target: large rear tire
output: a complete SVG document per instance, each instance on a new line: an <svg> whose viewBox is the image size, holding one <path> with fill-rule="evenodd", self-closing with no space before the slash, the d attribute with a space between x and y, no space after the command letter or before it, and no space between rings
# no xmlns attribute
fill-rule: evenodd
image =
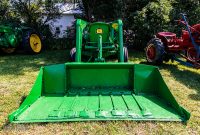
<svg viewBox="0 0 200 135"><path fill-rule="evenodd" d="M42 42L39 35L35 32L32 31L32 30L28 30L24 32L22 41L22 45L27 52L33 54L38 54L42 51L43 45L42 47Z"/></svg>
<svg viewBox="0 0 200 135"><path fill-rule="evenodd" d="M127 47L123 47L124 59L123 63L124 62L128 62L128 51ZM120 62L120 51L118 51L117 55L118 53L118 62Z"/></svg>
<svg viewBox="0 0 200 135"><path fill-rule="evenodd" d="M124 62L128 62L128 51L127 47L123 47L124 55Z"/></svg>
<svg viewBox="0 0 200 135"><path fill-rule="evenodd" d="M163 43L160 39L156 38L152 38L154 39L150 40L145 49L146 58L148 63L155 65L159 65L163 63L164 53L165 55L165 49Z"/></svg>
<svg viewBox="0 0 200 135"><path fill-rule="evenodd" d="M188 57L188 62L195 63L195 62L199 62L200 60L200 58L197 58L197 52L195 48L191 47L187 49L186 54L187 59Z"/></svg>

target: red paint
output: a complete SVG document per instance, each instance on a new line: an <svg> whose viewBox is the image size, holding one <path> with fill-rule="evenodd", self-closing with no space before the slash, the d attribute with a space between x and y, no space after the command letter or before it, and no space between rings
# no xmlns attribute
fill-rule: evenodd
<svg viewBox="0 0 200 135"><path fill-rule="evenodd" d="M147 50L147 54L148 58L152 60L155 59L156 55L156 50L154 46L152 45L148 47Z"/></svg>
<svg viewBox="0 0 200 135"><path fill-rule="evenodd" d="M200 59L195 58L196 55L197 57L197 53L196 53L193 45L189 35L188 31L184 30L182 30L182 34L181 37L177 37L175 33L169 32L161 32L157 33L156 37L160 39L163 43L166 49L166 52L169 53L179 53L181 51L186 51L185 58L191 62L196 62L200 60ZM200 24L195 24L197 25L191 26L193 27L189 26L191 30L193 38L194 38L195 42L199 45L200 45ZM183 21L180 21L180 23L185 24ZM190 59L186 54L188 53L190 57Z"/></svg>

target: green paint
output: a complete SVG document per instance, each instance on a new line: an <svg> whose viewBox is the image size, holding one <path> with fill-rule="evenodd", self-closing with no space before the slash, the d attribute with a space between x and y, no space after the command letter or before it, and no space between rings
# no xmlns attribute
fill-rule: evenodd
<svg viewBox="0 0 200 135"><path fill-rule="evenodd" d="M111 23L99 22L89 23L79 19L76 22L76 57L75 61L77 62L81 62L81 59L82 55L93 57L97 62L101 62L105 61L104 58L109 56L119 54L119 62L124 62L123 42L123 24L121 20L117 20L117 21Z"/></svg>
<svg viewBox="0 0 200 135"><path fill-rule="evenodd" d="M20 107L16 111L9 115L10 122L17 123L44 122L75 121L100 120L142 120L175 121L188 121L191 114L180 106L178 104L166 85L157 68L152 66L143 65L139 65L124 63L123 44L123 37L122 22L121 20L111 23L104 23L100 22L92 23L88 23L82 20L77 20L76 25L76 63L68 63L42 67L38 77L30 93ZM93 52L97 53L96 62L104 62L103 56L119 53L119 63L81 63L81 56L88 53L91 57ZM83 37L86 41L86 45L82 48ZM114 32L118 32L116 38ZM116 40L118 46L116 47Z"/></svg>
<svg viewBox="0 0 200 135"><path fill-rule="evenodd" d="M186 121L190 118L190 114L177 103L164 82L157 68L152 66L123 63L67 63L65 64L55 65L42 67L35 83L30 93L20 107L16 111L9 115L10 122L17 123L44 122L75 121L100 120L137 120L170 121Z"/></svg>
<svg viewBox="0 0 200 135"><path fill-rule="evenodd" d="M7 24L3 25L4 24L0 25L0 48L15 48L19 46L22 41L23 31L30 30L30 28L21 26L15 26L11 24Z"/></svg>
<svg viewBox="0 0 200 135"><path fill-rule="evenodd" d="M103 55L102 54L103 50L102 45L102 37L103 36L99 35L98 42L98 58L95 59L95 62L103 62L106 60L102 57Z"/></svg>
<svg viewBox="0 0 200 135"><path fill-rule="evenodd" d="M121 20L118 20L118 23L119 27L118 25L119 36L119 40L120 52L119 50L120 54L120 62L124 62L124 58L123 45L123 27L122 29L123 24Z"/></svg>

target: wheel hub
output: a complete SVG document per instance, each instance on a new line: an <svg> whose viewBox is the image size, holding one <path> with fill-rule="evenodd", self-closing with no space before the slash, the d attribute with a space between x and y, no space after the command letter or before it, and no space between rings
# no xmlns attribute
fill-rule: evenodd
<svg viewBox="0 0 200 135"><path fill-rule="evenodd" d="M42 48L42 44L40 39L38 35L34 34L31 34L30 39L30 46L34 52L39 53L40 52Z"/></svg>
<svg viewBox="0 0 200 135"><path fill-rule="evenodd" d="M150 44L147 48L147 53L146 54L148 58L148 59L152 60L155 59L156 55L156 49L153 44Z"/></svg>

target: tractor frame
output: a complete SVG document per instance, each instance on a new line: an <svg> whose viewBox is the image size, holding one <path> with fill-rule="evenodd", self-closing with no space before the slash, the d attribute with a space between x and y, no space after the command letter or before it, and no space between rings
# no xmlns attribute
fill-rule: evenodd
<svg viewBox="0 0 200 135"><path fill-rule="evenodd" d="M126 47L124 47L123 42L123 25L122 20L118 20L110 23L101 22L97 22L91 23L78 19L76 23L76 47L72 48L70 53L71 61L81 62L82 61L82 57L85 56L87 57L87 62L93 61L98 62L104 62L106 57L113 55L115 55L118 57L118 61L121 62L127 62L128 60L128 51Z"/></svg>
<svg viewBox="0 0 200 135"><path fill-rule="evenodd" d="M181 14L181 18L177 21L179 24L183 24L186 28L185 30L182 30L182 33L181 37L176 37L178 36L174 33L170 32L160 32L156 34L154 38L150 40L145 49L147 61L150 63L159 65L160 64L164 61L175 60L187 66L198 68L200 67L200 24L195 24L197 25L191 26L189 25L185 14ZM178 56L183 58L187 61L184 61L181 59L176 56Z"/></svg>

